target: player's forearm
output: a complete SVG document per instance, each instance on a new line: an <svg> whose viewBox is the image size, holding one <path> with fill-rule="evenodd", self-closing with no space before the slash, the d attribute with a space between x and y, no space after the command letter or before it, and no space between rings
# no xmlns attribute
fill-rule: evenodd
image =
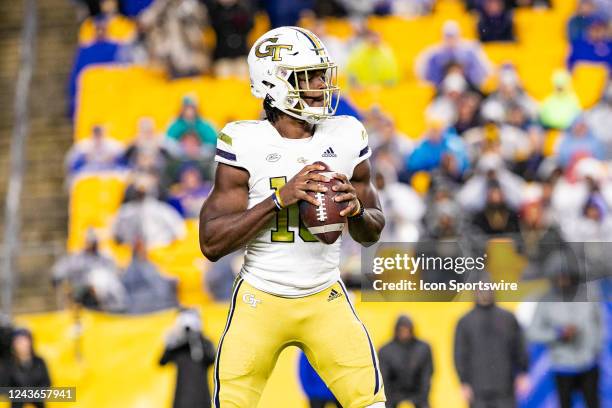
<svg viewBox="0 0 612 408"><path fill-rule="evenodd" d="M206 220L200 219L200 225L199 229L200 237L200 248L202 252L207 258L213 262L230 253L244 246L260 232L260 231L276 214L274 202L269 198L249 209L242 212L226 215Z"/></svg>
<svg viewBox="0 0 612 408"><path fill-rule="evenodd" d="M372 245L378 241L385 224L385 219L383 213L379 209L373 208L367 208L362 217L348 219L349 232L352 238L364 246L368 246Z"/></svg>

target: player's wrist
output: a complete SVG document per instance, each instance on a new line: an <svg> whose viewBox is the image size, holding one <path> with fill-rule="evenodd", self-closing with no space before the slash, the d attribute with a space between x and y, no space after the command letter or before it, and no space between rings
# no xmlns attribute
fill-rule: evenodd
<svg viewBox="0 0 612 408"><path fill-rule="evenodd" d="M350 219L357 219L362 218L365 212L365 208L360 200L357 197L357 205L352 213L347 216Z"/></svg>
<svg viewBox="0 0 612 408"><path fill-rule="evenodd" d="M271 198L274 204L275 208L274 208L276 212L280 211L285 208L285 207L281 198L278 190L276 190L271 194Z"/></svg>

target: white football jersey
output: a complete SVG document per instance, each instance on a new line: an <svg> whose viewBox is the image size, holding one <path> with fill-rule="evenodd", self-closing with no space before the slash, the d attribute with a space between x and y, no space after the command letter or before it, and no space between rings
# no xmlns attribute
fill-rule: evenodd
<svg viewBox="0 0 612 408"><path fill-rule="evenodd" d="M356 165L371 155L366 130L359 121L349 115L330 118L317 125L313 137L306 139L288 139L281 136L269 121L240 121L227 124L219 134L215 161L242 168L249 172L249 194L248 209L270 197L275 190L280 188L306 165L319 161L326 163L332 171L343 173L350 179ZM260 290L280 296L295 297L305 296L320 291L339 279L340 238L331 246L317 241L300 221L298 205L293 205L278 212L275 217L258 235L247 244L241 275L248 283Z"/></svg>

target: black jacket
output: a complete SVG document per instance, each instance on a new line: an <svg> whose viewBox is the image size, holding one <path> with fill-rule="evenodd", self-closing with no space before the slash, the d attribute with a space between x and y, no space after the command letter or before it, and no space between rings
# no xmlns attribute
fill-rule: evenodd
<svg viewBox="0 0 612 408"><path fill-rule="evenodd" d="M216 1L211 1L207 2L211 23L216 35L216 46L214 52L214 59L244 57L248 54L247 37L253 26L254 20L254 12L247 1L240 0L231 6L226 6Z"/></svg>
<svg viewBox="0 0 612 408"><path fill-rule="evenodd" d="M383 346L379 352L379 359L387 400L387 406L394 406L403 401L410 401L420 408L429 407L428 398L433 370L433 363L431 350L428 344L418 339L414 338L406 342L401 342L395 337L392 341ZM406 317L399 317L396 327L396 333L398 327Z"/></svg>
<svg viewBox="0 0 612 408"><path fill-rule="evenodd" d="M15 359L12 359L9 365L9 387L49 387L51 382L45 361L41 358L35 355L34 355L31 361L25 364L17 362ZM13 402L11 405L12 408L20 408L24 406L24 403ZM45 407L43 402L37 402L31 404L36 407L39 408Z"/></svg>
<svg viewBox="0 0 612 408"><path fill-rule="evenodd" d="M196 344L184 342L176 346L170 346L165 349L163 355L160 360L160 365L164 365L171 362L177 365L177 376L173 408L209 408L211 405L211 399L207 376L207 370L209 366L213 364L215 357L215 349L212 343L200 335L199 338L195 339ZM200 348L201 352L199 361L193 357L198 353L191 353L194 346Z"/></svg>
<svg viewBox="0 0 612 408"><path fill-rule="evenodd" d="M477 306L461 318L456 328L454 348L454 355L455 365L460 381L471 386L476 397L488 396L493 397L514 397L514 380L517 374L526 372L528 368L528 358L523 333L516 319L513 314L496 306Z"/></svg>

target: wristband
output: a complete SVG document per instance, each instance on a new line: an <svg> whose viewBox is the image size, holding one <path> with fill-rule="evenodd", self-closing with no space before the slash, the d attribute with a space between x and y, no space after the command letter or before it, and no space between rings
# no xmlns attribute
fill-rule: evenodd
<svg viewBox="0 0 612 408"><path fill-rule="evenodd" d="M281 203L279 197L275 194L277 193L273 193L271 196L271 198L276 207L275 210L276 212L280 211L284 208Z"/></svg>
<svg viewBox="0 0 612 408"><path fill-rule="evenodd" d="M365 212L365 208L362 203L358 198L358 207L353 213L348 215L348 218L353 219L357 219L363 217L363 216Z"/></svg>
<svg viewBox="0 0 612 408"><path fill-rule="evenodd" d="M285 206L282 201L280 196L280 192L277 188L274 193L277 200L281 207L281 208L285 208Z"/></svg>

